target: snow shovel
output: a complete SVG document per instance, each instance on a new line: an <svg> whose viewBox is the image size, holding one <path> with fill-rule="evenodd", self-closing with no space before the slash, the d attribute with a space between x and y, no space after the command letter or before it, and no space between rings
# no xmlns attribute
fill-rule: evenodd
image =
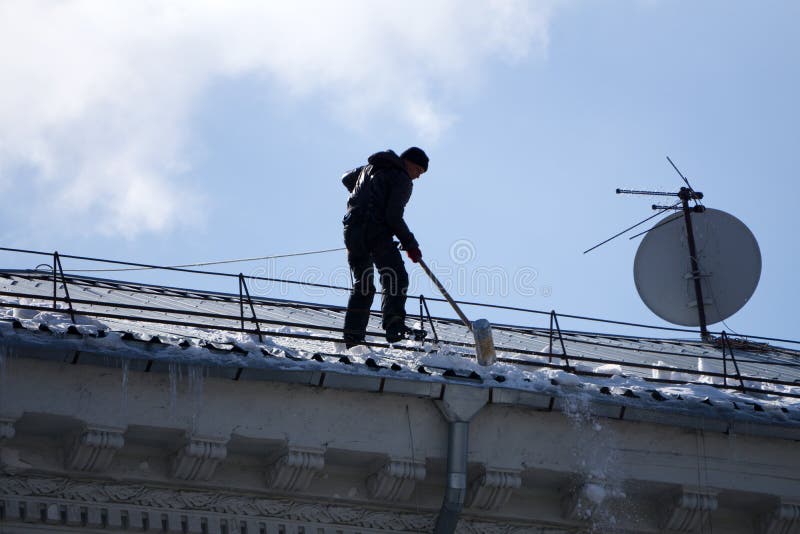
<svg viewBox="0 0 800 534"><path fill-rule="evenodd" d="M437 287L438 289L455 311L464 324L473 334L475 341L476 353L477 359L480 365L487 366L492 365L496 359L496 352L494 346L492 334L491 325L487 319L479 319L473 322L469 320L449 294L440 282L434 275L424 261L420 258L418 262L425 272Z"/></svg>

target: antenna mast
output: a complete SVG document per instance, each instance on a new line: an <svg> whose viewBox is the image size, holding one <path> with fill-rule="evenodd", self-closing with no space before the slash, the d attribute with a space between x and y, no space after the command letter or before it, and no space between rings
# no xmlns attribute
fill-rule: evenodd
<svg viewBox="0 0 800 534"><path fill-rule="evenodd" d="M676 204L670 206L652 205L652 209L662 211L673 210L682 210L685 223L691 270L686 276L693 281L701 338L706 341L710 340L707 324L701 280L702 274L698 265L696 246L691 214L705 212L705 207L697 201L703 199L703 193L694 190L684 175L683 175L667 155L667 159L686 184L686 187L681 187L677 193L654 191L631 190L617 189L616 194L626 194L656 196L678 196L680 206ZM690 200L695 202L694 206L689 205Z"/></svg>
<svg viewBox="0 0 800 534"><path fill-rule="evenodd" d="M708 322L715 323L723 320L737 312L753 296L761 271L761 256L755 237L743 223L731 215L716 209L707 209L702 205L703 193L695 190L669 157L668 161L685 185L676 192L630 190L617 189L615 193L678 198L670 205L651 205L658 212L583 252L587 253L667 211L681 211L683 218L678 214L668 215L648 230L637 234L629 239L647 234L639 246L634 263L634 280L641 299L652 312L668 322L688 326L699 326L701 339L705 342L712 342L713 338L708 331ZM700 220L703 231L696 236L694 230ZM685 229L671 223L684 220ZM689 265L684 261L688 252ZM705 292L711 299L704 297Z"/></svg>

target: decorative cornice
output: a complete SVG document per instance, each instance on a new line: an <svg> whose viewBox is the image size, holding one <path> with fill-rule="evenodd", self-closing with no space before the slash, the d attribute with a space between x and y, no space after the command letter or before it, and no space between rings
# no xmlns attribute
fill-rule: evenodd
<svg viewBox="0 0 800 534"><path fill-rule="evenodd" d="M165 515L171 519L186 516L190 532L201 532L201 521L217 522L227 514L237 521L243 518L259 520L285 520L295 524L305 522L317 525L334 525L394 532L434 532L435 514L372 509L361 506L304 502L297 500L188 489L176 489L129 483L36 476L0 476L0 499L7 501L39 503L44 499L63 502L70 509L87 508L90 517L87 526L91 526L93 514L101 518L100 509L105 511L109 527L122 528L122 513L138 526L143 514L160 518ZM465 514L458 526L458 534L567 534L575 529L517 523L484 521L470 518ZM59 522L60 514L50 516L50 508L43 519L37 509L33 516L8 516L8 509L5 521Z"/></svg>
<svg viewBox="0 0 800 534"><path fill-rule="evenodd" d="M717 492L710 490L683 488L681 492L676 496L668 509L663 526L667 530L682 532L689 532L697 530L707 522L711 513L718 508Z"/></svg>
<svg viewBox="0 0 800 534"><path fill-rule="evenodd" d="M281 491L303 491L308 488L315 474L324 468L324 449L291 447L268 469L266 483L268 488Z"/></svg>
<svg viewBox="0 0 800 534"><path fill-rule="evenodd" d="M366 509L362 507L301 502L288 499L276 499L207 491L179 490L133 484L40 477L0 476L0 496L16 498L33 497L59 499L84 504L122 505L188 512L206 512L244 516L278 518L293 521L303 521L370 528L391 531L431 532L433 528L434 518L433 514L420 514Z"/></svg>
<svg viewBox="0 0 800 534"><path fill-rule="evenodd" d="M507 503L511 496L513 491L521 486L521 470L509 469L493 469L486 466L484 473L471 482L466 506L487 510L498 510Z"/></svg>
<svg viewBox="0 0 800 534"><path fill-rule="evenodd" d="M503 523L496 523L476 521L470 521L462 519L459 523L456 532L459 534L575 534L576 531L574 527L564 527L564 528L549 526L518 525Z"/></svg>
<svg viewBox="0 0 800 534"><path fill-rule="evenodd" d="M423 462L417 462L407 459L390 459L384 466L367 478L366 484L370 497L381 500L394 501L404 501L409 499L415 487L417 481L423 480L426 475L426 470Z"/></svg>
<svg viewBox="0 0 800 534"><path fill-rule="evenodd" d="M777 506L771 512L762 517L760 534L783 534L800 532L800 502L780 500Z"/></svg>
<svg viewBox="0 0 800 534"><path fill-rule="evenodd" d="M106 470L110 465L114 455L124 444L123 429L86 427L73 439L69 447L66 463L66 468L71 470L96 472Z"/></svg>
<svg viewBox="0 0 800 534"><path fill-rule="evenodd" d="M212 477L218 464L227 457L226 441L195 438L189 438L187 443L173 456L171 467L171 477L186 480L198 480L207 481Z"/></svg>

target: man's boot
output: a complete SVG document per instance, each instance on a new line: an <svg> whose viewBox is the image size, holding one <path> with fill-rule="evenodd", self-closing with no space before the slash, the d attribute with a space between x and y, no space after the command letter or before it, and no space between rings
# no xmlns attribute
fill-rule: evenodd
<svg viewBox="0 0 800 534"><path fill-rule="evenodd" d="M363 336L349 335L344 335L345 345L348 350L349 349L356 346L365 344L365 339Z"/></svg>

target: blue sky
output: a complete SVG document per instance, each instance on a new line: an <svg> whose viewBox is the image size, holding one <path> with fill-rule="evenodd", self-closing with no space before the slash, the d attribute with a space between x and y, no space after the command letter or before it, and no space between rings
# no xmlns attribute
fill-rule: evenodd
<svg viewBox="0 0 800 534"><path fill-rule="evenodd" d="M5 2L0 5L0 57L5 87L0 94L0 244L7 246L169 265L339 248L346 192L338 177L377 150L420 145L431 155L430 171L417 182L405 216L428 260L458 298L651 324L665 324L640 303L631 269L638 242L620 238L585 256L582 251L651 214L650 204L660 199L614 195L615 188L675 190L683 184L664 158L669 155L705 198L704 204L734 214L752 230L760 244L763 261L762 279L751 301L725 323L738 332L796 339L797 271L797 152L800 82L800 38L794 28L800 12L797 2L657 1L610 2L405 2L315 2L262 5L241 2L218 7L190 2ZM224 266L222 271L347 284L344 252ZM230 280L136 272L108 276L230 291L238 289ZM253 288L260 294L344 304L346 296L337 292L305 292L273 285ZM544 326L539 316L467 308L468 316ZM410 266L413 293L436 294L417 267ZM5 267L32 267L42 260L2 252ZM611 327L562 320L562 327L607 330Z"/></svg>

